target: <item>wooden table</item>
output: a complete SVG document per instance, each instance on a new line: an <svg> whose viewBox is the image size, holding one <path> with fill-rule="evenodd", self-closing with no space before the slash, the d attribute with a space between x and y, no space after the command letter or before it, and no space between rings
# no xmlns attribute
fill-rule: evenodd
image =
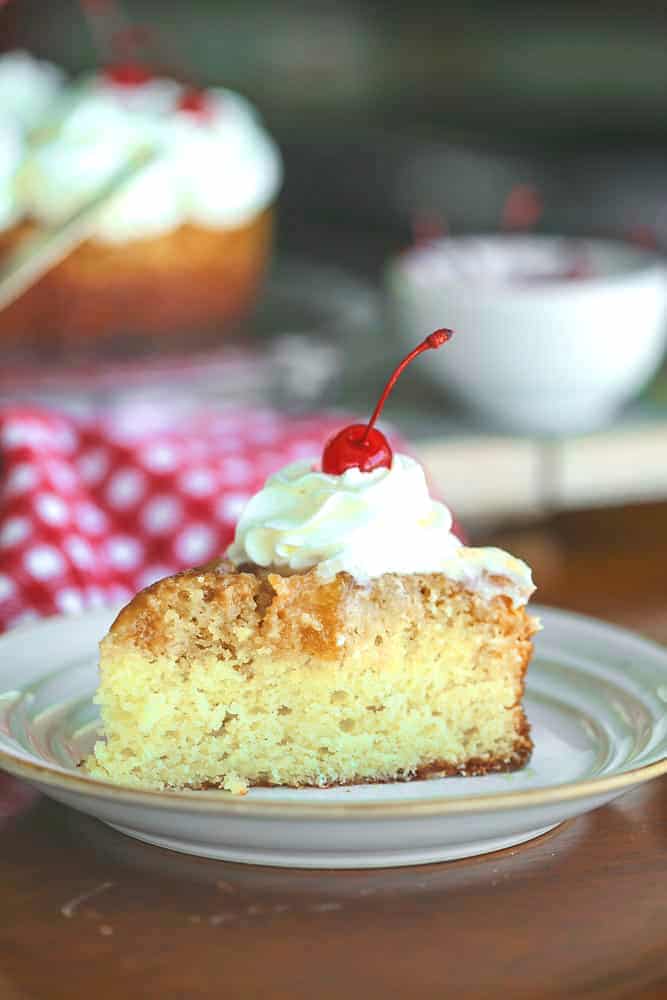
<svg viewBox="0 0 667 1000"><path fill-rule="evenodd" d="M399 998L650 998L667 997L667 781L658 780L531 843L481 858L419 868L357 872L313 872L255 868L195 859L135 843L93 821L32 794L10 779L2 779L6 804L11 792L16 803L0 821L0 999L91 997L100 1000L137 997L320 1000ZM597 614L667 640L667 504L650 507L559 516L539 526L497 536L533 561L543 601Z"/></svg>

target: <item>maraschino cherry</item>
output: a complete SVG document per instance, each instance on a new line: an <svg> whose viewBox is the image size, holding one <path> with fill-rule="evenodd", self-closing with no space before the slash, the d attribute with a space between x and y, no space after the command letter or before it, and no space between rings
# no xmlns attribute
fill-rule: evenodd
<svg viewBox="0 0 667 1000"><path fill-rule="evenodd" d="M419 355L428 349L437 349L452 338L453 332L448 329L439 329L431 334L402 360L389 379L367 424L357 424L348 426L329 439L323 451L321 466L324 473L334 475L342 475L347 469L357 468L364 472L369 472L382 467L391 468L393 456L392 450L385 436L374 426L380 415L387 398L404 369Z"/></svg>
<svg viewBox="0 0 667 1000"><path fill-rule="evenodd" d="M107 80L118 87L130 89L140 87L150 81L154 75L150 68L150 61L147 56L153 34L152 30L142 25L132 25L113 31L113 22L122 22L122 15L114 10L114 0L109 0L103 5L102 14L112 18L112 24L108 25L105 33L108 39L107 46L109 53L105 73ZM90 0L85 1L90 7Z"/></svg>
<svg viewBox="0 0 667 1000"><path fill-rule="evenodd" d="M137 62L125 62L111 65L105 69L106 78L112 83L117 86L125 88L132 88L141 86L148 82L152 76L151 72L144 66Z"/></svg>
<svg viewBox="0 0 667 1000"><path fill-rule="evenodd" d="M211 115L211 109L209 101L205 92L195 87L190 87L184 91L179 100L177 110L188 113L202 119L208 119Z"/></svg>

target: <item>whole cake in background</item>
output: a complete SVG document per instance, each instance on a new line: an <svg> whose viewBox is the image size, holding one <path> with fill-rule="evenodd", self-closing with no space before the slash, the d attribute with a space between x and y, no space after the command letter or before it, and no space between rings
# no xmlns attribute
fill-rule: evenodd
<svg viewBox="0 0 667 1000"><path fill-rule="evenodd" d="M262 278L270 251L272 208L281 180L280 154L250 104L239 95L223 89L196 90L170 80L119 67L64 87L29 123L30 131L19 156L0 148L0 159L14 160L5 172L6 223L1 242L5 252L38 228L60 223L98 192L136 152L147 147L157 150L157 157L103 207L90 237L0 315L0 337L11 338L81 339L138 333L157 336L172 333L223 331L248 308ZM0 111L4 89L11 92L11 75L24 74L23 90L42 88L45 67L13 53L0 59ZM26 67L31 63L33 72L32 84Z"/></svg>
<svg viewBox="0 0 667 1000"><path fill-rule="evenodd" d="M534 588L528 566L499 549L466 547L453 532L449 509L430 497L423 471L415 459L395 453L374 425L386 393L406 362L427 347L441 346L446 331L439 331L411 353L390 382L369 424L344 429L327 444L321 459L302 460L281 470L250 500L238 523L234 541L221 561L162 580L137 595L119 615L101 644L99 695L104 734L86 763L89 774L116 782L156 789L218 787L242 794L251 785L318 786L512 770L524 765L533 749L521 700L537 622L525 609Z"/></svg>

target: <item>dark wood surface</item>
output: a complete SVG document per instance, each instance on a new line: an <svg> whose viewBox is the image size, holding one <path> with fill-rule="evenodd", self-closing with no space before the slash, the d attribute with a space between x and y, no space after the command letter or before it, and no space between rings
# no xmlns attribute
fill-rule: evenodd
<svg viewBox="0 0 667 1000"><path fill-rule="evenodd" d="M279 1000L405 998L667 998L667 780L655 781L531 843L481 858L418 868L356 872L313 872L255 868L190 858L140 844L33 793L10 778L0 779L0 1000L43 998L272 998ZM639 508L563 515L530 529L502 533L493 538L533 561L542 601L613 619L667 642L667 504Z"/></svg>

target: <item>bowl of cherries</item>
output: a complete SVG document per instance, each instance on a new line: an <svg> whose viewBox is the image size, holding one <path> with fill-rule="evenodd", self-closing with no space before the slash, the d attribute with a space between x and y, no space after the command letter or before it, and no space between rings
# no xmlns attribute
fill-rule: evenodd
<svg viewBox="0 0 667 1000"><path fill-rule="evenodd" d="M389 321L397 337L406 343L414 342L416 331L436 325L444 314L458 333L445 358L435 357L427 374L462 402L490 428L530 434L558 434L584 432L605 425L646 385L663 361L667 331L667 285L664 265L659 255L620 241L565 238L504 233L490 236L443 237L409 250L391 262L387 271Z"/></svg>

